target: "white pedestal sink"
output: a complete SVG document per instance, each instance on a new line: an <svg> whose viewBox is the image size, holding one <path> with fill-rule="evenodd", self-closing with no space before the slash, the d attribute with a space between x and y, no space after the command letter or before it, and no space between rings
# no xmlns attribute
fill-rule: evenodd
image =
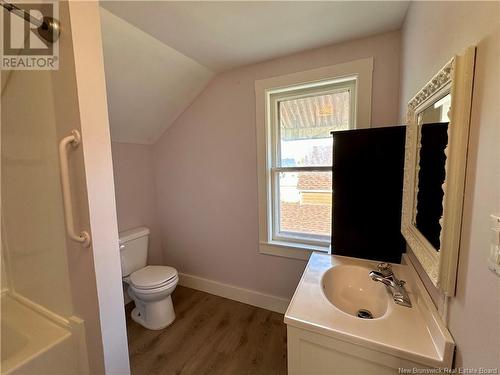
<svg viewBox="0 0 500 375"><path fill-rule="evenodd" d="M411 265L393 265L393 271L398 278L407 282L405 286L411 299L412 307L396 305L391 294L382 283L373 281L368 275L370 271L376 269L377 263L353 258L313 253L285 314L285 322L287 326L288 374L343 374L399 374L404 368L412 373L413 369L434 367L439 368L449 368L452 363L454 348L453 339L442 322L428 294ZM358 312L363 309L372 313L373 319L358 318Z"/></svg>
<svg viewBox="0 0 500 375"><path fill-rule="evenodd" d="M324 273L321 282L325 296L335 307L348 314L356 317L377 319L384 316L388 312L389 298L386 288L383 284L373 281L369 276L370 269L365 267L350 265L341 265L331 268Z"/></svg>

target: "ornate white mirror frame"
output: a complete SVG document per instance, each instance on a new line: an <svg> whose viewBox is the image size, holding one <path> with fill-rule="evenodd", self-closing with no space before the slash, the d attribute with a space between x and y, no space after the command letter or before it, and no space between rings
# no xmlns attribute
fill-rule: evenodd
<svg viewBox="0 0 500 375"><path fill-rule="evenodd" d="M435 286L448 297L454 295L460 240L469 129L475 54L475 47L469 47L463 55L454 56L408 103L407 112L407 127L406 138L402 216L401 231L412 251ZM446 159L445 166L445 180L442 186L443 192L443 214L439 222L441 227L440 238L440 249L435 249L415 225L414 218L417 201L418 177L419 166L420 134L419 114L447 93L451 93L451 106L448 115L448 143L445 150Z"/></svg>

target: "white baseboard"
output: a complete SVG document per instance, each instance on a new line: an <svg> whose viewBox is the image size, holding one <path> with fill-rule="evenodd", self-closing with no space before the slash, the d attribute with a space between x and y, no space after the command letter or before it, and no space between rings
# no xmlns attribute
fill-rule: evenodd
<svg viewBox="0 0 500 375"><path fill-rule="evenodd" d="M179 276L179 285L198 290L251 305L276 312L284 314L290 302L289 299L266 294L253 290L237 287L227 284L188 274L180 273Z"/></svg>

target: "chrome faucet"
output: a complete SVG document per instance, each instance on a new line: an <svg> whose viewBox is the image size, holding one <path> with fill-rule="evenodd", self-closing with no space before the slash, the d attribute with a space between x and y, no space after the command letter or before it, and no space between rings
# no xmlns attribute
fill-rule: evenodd
<svg viewBox="0 0 500 375"><path fill-rule="evenodd" d="M393 297L395 303L407 307L412 307L411 301L407 292L404 286L405 285L405 281L397 279L393 272L390 263L379 263L377 266L378 271L372 271L368 274L372 280L383 283L392 293Z"/></svg>

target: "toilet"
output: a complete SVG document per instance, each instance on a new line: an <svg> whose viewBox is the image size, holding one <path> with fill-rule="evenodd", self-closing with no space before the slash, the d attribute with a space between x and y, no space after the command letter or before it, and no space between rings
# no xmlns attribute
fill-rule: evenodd
<svg viewBox="0 0 500 375"><path fill-rule="evenodd" d="M149 236L150 230L145 227L140 227L119 233L119 243L123 281L128 285L128 294L135 304L131 317L134 321L148 329L157 330L165 328L175 320L175 314L171 297L171 293L175 290L178 282L178 273L175 268L167 266L157 266L147 265L147 257Z"/></svg>

